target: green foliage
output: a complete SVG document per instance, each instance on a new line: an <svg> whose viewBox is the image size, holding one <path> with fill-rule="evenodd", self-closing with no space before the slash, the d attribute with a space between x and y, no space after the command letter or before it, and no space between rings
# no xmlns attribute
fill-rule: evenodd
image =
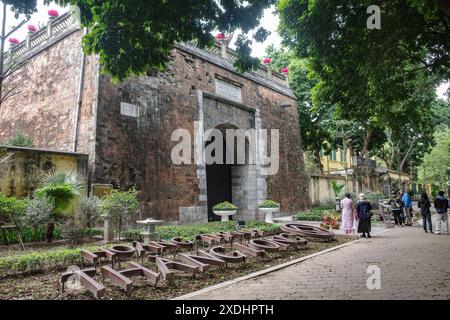
<svg viewBox="0 0 450 320"><path fill-rule="evenodd" d="M23 226L19 228L19 232L23 242L25 243L40 242L45 241L45 226L40 224L36 230L30 227ZM9 244L15 244L19 242L14 231L10 230L7 230L6 235ZM57 241L62 239L62 231L60 227L56 227L54 231L54 237ZM5 244L2 236L0 236L0 243Z"/></svg>
<svg viewBox="0 0 450 320"><path fill-rule="evenodd" d="M138 0L97 1L87 0L55 0L59 5L76 4L80 7L82 24L89 28L89 32L84 38L83 44L86 52L99 55L101 68L116 79L121 80L133 75L141 75L150 69L163 70L166 66L170 52L173 48L176 42L180 43L195 40L201 48L213 44L214 39L211 33L216 30L230 34L239 29L246 35L257 27L265 9L274 4L276 0L254 0L248 1L210 0L205 1L189 0L182 1ZM242 36L237 46L237 50L240 54L236 65L240 67L251 67L253 59L248 56L250 44L246 36ZM254 34L254 39L258 41L264 41L268 34L260 27Z"/></svg>
<svg viewBox="0 0 450 320"><path fill-rule="evenodd" d="M335 200L330 198L329 197L328 199L318 202L312 204L312 209L321 210L325 210L334 209L335 207Z"/></svg>
<svg viewBox="0 0 450 320"><path fill-rule="evenodd" d="M225 201L215 205L212 209L214 210L221 211L233 211L238 209L239 208L235 205L227 201Z"/></svg>
<svg viewBox="0 0 450 320"><path fill-rule="evenodd" d="M179 237L185 240L195 240L195 236L200 234L204 234L215 233L222 231L230 231L235 230L236 222L234 221L218 221L201 224L177 225L165 226L156 226L156 232L159 233L162 239L170 239L175 237ZM245 229L257 229L269 234L277 232L280 230L279 226L275 224L269 224L264 222L254 221L246 221Z"/></svg>
<svg viewBox="0 0 450 320"><path fill-rule="evenodd" d="M100 208L104 215L109 217L116 226L118 236L120 241L122 227L123 223L129 218L133 218L138 214L140 205L138 199L138 193L135 189L131 189L127 191L112 190L110 194L103 199Z"/></svg>
<svg viewBox="0 0 450 320"><path fill-rule="evenodd" d="M80 259L80 253L83 248L72 249L70 248L59 248L43 251L33 251L22 254L0 257L0 275L10 275L43 270L47 269L47 270L64 268L70 265L78 264ZM99 249L99 247L86 247L85 250L95 251Z"/></svg>
<svg viewBox="0 0 450 320"><path fill-rule="evenodd" d="M11 138L5 141L3 144L7 146L26 147L32 148L34 145L33 139L31 137L24 134L20 132L16 132L14 136L14 137Z"/></svg>
<svg viewBox="0 0 450 320"><path fill-rule="evenodd" d="M267 199L266 198L259 206L259 208L279 208L280 206L280 204L274 201Z"/></svg>
<svg viewBox="0 0 450 320"><path fill-rule="evenodd" d="M28 201L28 205L25 212L24 221L26 225L32 227L34 231L34 235L33 240L38 241L39 239L38 234L38 230L39 226L48 223L51 219L52 214L54 209L54 204L52 199L45 197L37 197Z"/></svg>
<svg viewBox="0 0 450 320"><path fill-rule="evenodd" d="M27 200L18 199L14 197L8 197L4 194L0 192L0 222L19 224L21 219L25 212L27 205Z"/></svg>
<svg viewBox="0 0 450 320"><path fill-rule="evenodd" d="M336 181L331 181L331 186L335 195L335 197L339 197L341 193L345 186L344 184L340 184Z"/></svg>
<svg viewBox="0 0 450 320"><path fill-rule="evenodd" d="M98 220L100 216L100 208L101 202L99 198L95 196L87 197L89 196L83 196L78 200L76 208L76 216L80 223L86 226L91 230L92 228Z"/></svg>
<svg viewBox="0 0 450 320"><path fill-rule="evenodd" d="M425 156L423 160L423 164L419 167L418 176L420 183L430 183L438 189L447 189L450 185L450 128L445 128L447 129L437 131L435 134L436 144L433 148L430 153Z"/></svg>
<svg viewBox="0 0 450 320"><path fill-rule="evenodd" d="M77 221L72 216L64 221L64 223L61 227L62 231L62 235L70 247L74 247L74 246L82 244L86 236L85 229L83 229Z"/></svg>
<svg viewBox="0 0 450 320"><path fill-rule="evenodd" d="M55 214L61 214L66 209L68 208L74 198L79 195L84 187L85 181L76 171L65 171L53 170L44 177L42 187L36 190L35 195L38 197L47 197L53 200L55 205Z"/></svg>
<svg viewBox="0 0 450 320"><path fill-rule="evenodd" d="M314 208L307 212L301 212L294 216L294 220L303 221L322 221L324 215L329 211L326 209L320 209Z"/></svg>
<svg viewBox="0 0 450 320"><path fill-rule="evenodd" d="M37 11L37 0L1 0L4 4L12 6L11 9L14 13L16 18L18 18L20 14L24 14L29 17L34 13Z"/></svg>

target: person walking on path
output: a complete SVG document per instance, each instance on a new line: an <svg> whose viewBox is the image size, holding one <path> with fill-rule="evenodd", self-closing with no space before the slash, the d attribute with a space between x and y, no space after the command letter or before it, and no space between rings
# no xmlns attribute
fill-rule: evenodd
<svg viewBox="0 0 450 320"><path fill-rule="evenodd" d="M402 226L403 222L401 215L402 207L402 203L399 194L395 192L392 192L390 200L389 200L388 204L391 208L392 213L394 217L394 220L396 227Z"/></svg>
<svg viewBox="0 0 450 320"><path fill-rule="evenodd" d="M427 226L430 233L434 232L433 231L432 228L431 215L430 206L431 208L431 203L426 192L422 193L420 198L418 202L418 206L420 210L422 216L423 222L423 228L426 233L428 232L427 228Z"/></svg>
<svg viewBox="0 0 450 320"><path fill-rule="evenodd" d="M341 202L342 213L341 220L341 224L340 229L344 231L346 235L351 234L355 232L356 228L356 213L354 204L352 199L350 193L346 193L344 198Z"/></svg>
<svg viewBox="0 0 450 320"><path fill-rule="evenodd" d="M366 238L366 232L367 234L367 238L371 238L370 232L371 230L371 220L372 212L371 214L372 207L370 202L366 200L366 197L364 193L359 194L359 200L356 207L357 215L359 221L358 226L358 233L362 233L362 237Z"/></svg>
<svg viewBox="0 0 450 320"><path fill-rule="evenodd" d="M406 191L405 191L402 196L401 199L402 202L404 207L404 215L405 219L404 221L405 225L410 226L412 225L412 202L410 194Z"/></svg>
<svg viewBox="0 0 450 320"><path fill-rule="evenodd" d="M448 213L447 213L449 205L448 199L445 198L445 196L444 191L439 191L438 195L435 199L434 202L434 206L436 210L437 213L436 218L436 228L435 233L440 235L441 231L441 227L442 221L444 224L445 234L448 234Z"/></svg>

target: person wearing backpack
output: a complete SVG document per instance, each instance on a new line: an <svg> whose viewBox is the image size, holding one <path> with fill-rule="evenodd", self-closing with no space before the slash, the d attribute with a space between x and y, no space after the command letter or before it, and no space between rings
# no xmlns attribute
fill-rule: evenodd
<svg viewBox="0 0 450 320"><path fill-rule="evenodd" d="M359 221L358 226L358 233L362 233L362 237L366 238L366 232L367 234L367 238L371 238L370 232L371 230L371 222L372 212L371 214L372 207L370 202L366 200L366 197L364 193L359 194L359 200L356 207L357 215Z"/></svg>
<svg viewBox="0 0 450 320"><path fill-rule="evenodd" d="M410 226L412 226L412 214L413 210L412 205L412 200L410 194L406 191L402 194L401 200L404 206L404 221L405 225Z"/></svg>
<svg viewBox="0 0 450 320"><path fill-rule="evenodd" d="M432 230L431 213L430 209L431 205L430 201L426 192L423 192L418 202L418 206L420 210L423 220L423 228L426 233L429 231L430 233L434 232ZM427 231L427 227L428 225L428 229Z"/></svg>
<svg viewBox="0 0 450 320"><path fill-rule="evenodd" d="M388 203L388 204L391 208L391 210L393 215L396 228L400 226L401 227L403 223L403 220L401 216L402 212L402 204L399 193L393 192L392 191L391 197Z"/></svg>
<svg viewBox="0 0 450 320"><path fill-rule="evenodd" d="M445 234L448 234L448 213L447 213L449 205L448 199L446 199L444 191L439 191L438 195L435 199L434 202L434 206L436 210L437 214L436 215L436 227L435 234L440 234L441 232L441 227L442 221L444 224Z"/></svg>

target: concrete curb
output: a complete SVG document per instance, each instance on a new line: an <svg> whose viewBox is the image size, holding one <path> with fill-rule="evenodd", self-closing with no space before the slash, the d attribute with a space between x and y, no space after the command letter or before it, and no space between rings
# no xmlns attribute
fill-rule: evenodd
<svg viewBox="0 0 450 320"><path fill-rule="evenodd" d="M290 266L315 257L337 250L367 239L359 238L361 239L354 240L341 245L320 251L307 256L302 257L288 262L265 269L231 280L198 290L172 299L170 300L187 300L194 297L225 287L247 280L255 278L269 273L283 269ZM394 230L395 229L390 228L379 232L373 235L374 236L382 234L386 232Z"/></svg>

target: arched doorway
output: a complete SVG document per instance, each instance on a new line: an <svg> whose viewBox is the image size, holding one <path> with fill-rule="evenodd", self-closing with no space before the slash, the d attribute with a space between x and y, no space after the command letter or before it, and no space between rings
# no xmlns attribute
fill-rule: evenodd
<svg viewBox="0 0 450 320"><path fill-rule="evenodd" d="M224 160L223 163L214 163L206 165L207 194L208 202L208 221L220 221L221 217L214 214L212 210L213 206L221 202L226 201L232 202L232 196L231 165L226 163ZM223 151L224 159L226 159L227 150L225 140L223 142ZM210 144L215 141L213 136L206 144L206 146ZM214 151L212 156L215 156Z"/></svg>

